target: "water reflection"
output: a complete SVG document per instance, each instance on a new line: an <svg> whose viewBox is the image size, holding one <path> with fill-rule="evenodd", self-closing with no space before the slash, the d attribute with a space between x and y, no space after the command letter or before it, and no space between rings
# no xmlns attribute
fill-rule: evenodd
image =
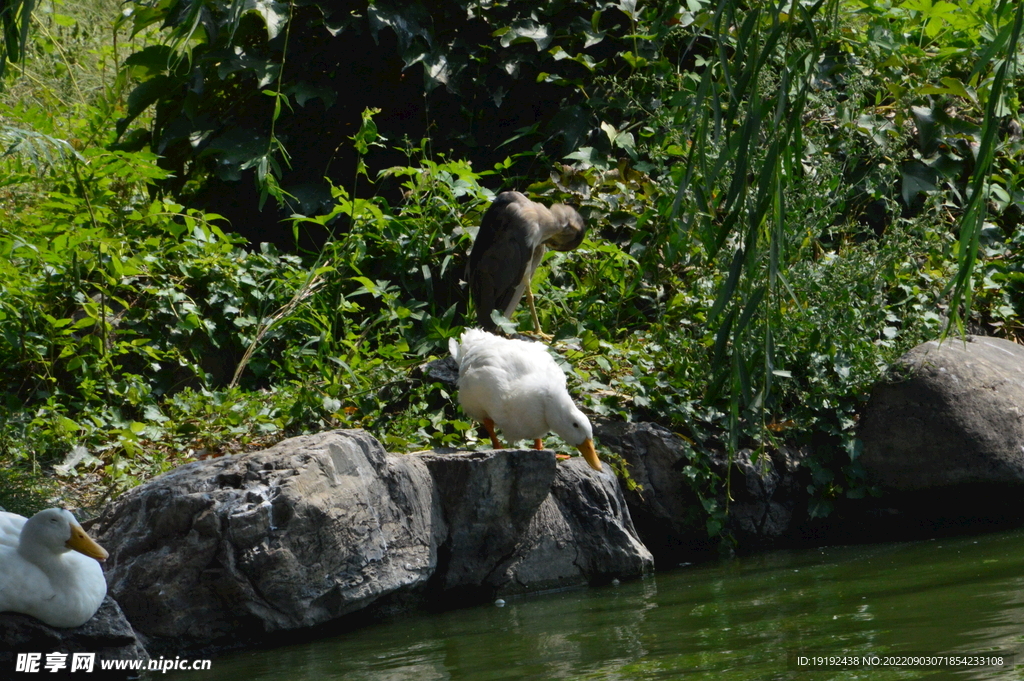
<svg viewBox="0 0 1024 681"><path fill-rule="evenodd" d="M190 678L263 680L340 679L359 681L442 681L525 679L796 679L986 679L1021 678L1020 670L853 669L838 671L798 671L787 666L787 656L795 654L859 655L969 653L1024 650L1024 531L978 537L908 543L776 552L710 565L693 566L632 583L509 599L505 607L483 606L430 615L411 615L328 639L276 649L231 655L215 660L211 672L186 674Z"/></svg>

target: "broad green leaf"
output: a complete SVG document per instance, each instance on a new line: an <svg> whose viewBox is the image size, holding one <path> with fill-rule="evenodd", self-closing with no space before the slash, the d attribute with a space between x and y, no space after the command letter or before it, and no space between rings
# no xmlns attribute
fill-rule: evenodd
<svg viewBox="0 0 1024 681"><path fill-rule="evenodd" d="M926 165L917 160L904 164L901 170L901 190L904 201L907 205L911 205L919 192L931 192L936 190L937 172Z"/></svg>
<svg viewBox="0 0 1024 681"><path fill-rule="evenodd" d="M272 0L245 0L244 12L255 12L262 17L266 26L269 39L275 39L288 22L290 13L289 4Z"/></svg>

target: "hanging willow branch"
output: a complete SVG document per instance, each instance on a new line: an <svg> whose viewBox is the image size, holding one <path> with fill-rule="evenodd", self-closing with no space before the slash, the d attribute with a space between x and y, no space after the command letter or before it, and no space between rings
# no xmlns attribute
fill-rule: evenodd
<svg viewBox="0 0 1024 681"><path fill-rule="evenodd" d="M963 319L970 315L973 274L979 248L979 240L987 213L987 201L989 194L989 176L997 145L996 133L999 128L1007 83L1012 87L1016 70L1017 51L1024 19L1024 3L1017 3L1013 22L1002 28L990 52L991 57L999 56L1000 48L1004 51L995 72L986 107L980 143L977 152L975 166L969 183L969 199L958 225L959 233L958 271L944 292L952 291L949 301L949 318L944 334L948 334L954 327L963 335L964 331ZM987 69L992 62L981 58L974 68L974 74ZM1007 6L1008 0L1000 2L1000 11Z"/></svg>
<svg viewBox="0 0 1024 681"><path fill-rule="evenodd" d="M3 33L3 38L0 42L0 88L2 88L2 80L6 73L8 63L16 63L23 60L25 56L31 15L35 5L35 0L5 0L0 3L0 27Z"/></svg>

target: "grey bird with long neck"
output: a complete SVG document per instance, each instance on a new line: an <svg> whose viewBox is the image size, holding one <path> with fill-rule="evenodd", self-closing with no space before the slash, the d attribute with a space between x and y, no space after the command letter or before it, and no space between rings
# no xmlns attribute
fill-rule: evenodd
<svg viewBox="0 0 1024 681"><path fill-rule="evenodd" d="M531 312L535 331L541 335L540 324L536 313L530 282L547 249L569 251L579 247L585 236L586 229L582 218L576 210L563 204L556 204L548 208L527 198L519 192L510 191L499 194L485 213L470 256L467 275L480 326L493 333L497 328L491 317L492 310L497 310L509 320L525 293Z"/></svg>

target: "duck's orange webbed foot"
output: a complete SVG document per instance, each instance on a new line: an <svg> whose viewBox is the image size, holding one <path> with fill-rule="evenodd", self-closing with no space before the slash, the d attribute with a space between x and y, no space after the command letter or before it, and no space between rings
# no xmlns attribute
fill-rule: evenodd
<svg viewBox="0 0 1024 681"><path fill-rule="evenodd" d="M539 438L534 440L534 449L539 450L543 450L545 447L542 439ZM556 459L561 460L566 460L570 458L570 456L565 454L556 453Z"/></svg>

